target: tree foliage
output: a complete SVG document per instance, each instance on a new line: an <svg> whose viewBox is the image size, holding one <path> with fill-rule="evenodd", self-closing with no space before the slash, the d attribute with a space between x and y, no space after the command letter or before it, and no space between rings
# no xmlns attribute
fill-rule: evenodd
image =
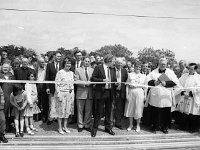
<svg viewBox="0 0 200 150"><path fill-rule="evenodd" d="M116 45L107 45L102 47L98 50L95 51L95 53L101 56L105 56L107 54L111 54L117 57L122 57L129 58L131 57L133 53L125 47L119 44L114 44Z"/></svg>
<svg viewBox="0 0 200 150"><path fill-rule="evenodd" d="M164 56L168 59L169 64L172 65L176 62L175 55L175 53L170 50L166 49L167 50L163 49L160 49L162 50L158 49L156 50L152 48L144 48L144 49L139 51L138 53L138 57L139 61L144 62L151 62L152 64L152 65L156 66L158 62L159 57Z"/></svg>
<svg viewBox="0 0 200 150"><path fill-rule="evenodd" d="M26 55L35 57L37 54L35 51L36 50L26 48L22 46L8 45L6 46L1 46L0 49L0 53L5 50L8 52L8 58L12 60L14 58L21 55Z"/></svg>

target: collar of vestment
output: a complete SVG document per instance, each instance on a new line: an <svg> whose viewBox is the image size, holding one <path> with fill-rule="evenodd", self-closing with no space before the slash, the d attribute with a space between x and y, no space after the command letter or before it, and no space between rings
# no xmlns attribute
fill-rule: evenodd
<svg viewBox="0 0 200 150"><path fill-rule="evenodd" d="M165 73L166 69L162 70L159 68L158 71L160 73Z"/></svg>

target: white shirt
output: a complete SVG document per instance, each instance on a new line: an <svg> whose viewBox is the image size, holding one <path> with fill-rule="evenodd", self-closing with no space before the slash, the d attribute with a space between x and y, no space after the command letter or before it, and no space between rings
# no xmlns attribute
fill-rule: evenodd
<svg viewBox="0 0 200 150"><path fill-rule="evenodd" d="M109 80L108 75L108 66L104 64L103 65L105 73L106 79ZM106 83L105 88L108 89L108 84L107 85ZM110 75L110 71L109 69L109 73ZM110 76L109 74L110 78L112 77Z"/></svg>
<svg viewBox="0 0 200 150"><path fill-rule="evenodd" d="M39 67L38 70L37 81L45 81L46 71L46 67L42 68Z"/></svg>
<svg viewBox="0 0 200 150"><path fill-rule="evenodd" d="M78 62L77 60L76 63L75 67L77 70L77 68L81 67L81 61ZM78 64L78 67L77 66Z"/></svg>
<svg viewBox="0 0 200 150"><path fill-rule="evenodd" d="M116 68L116 72L117 82L121 82L121 68L119 69Z"/></svg>

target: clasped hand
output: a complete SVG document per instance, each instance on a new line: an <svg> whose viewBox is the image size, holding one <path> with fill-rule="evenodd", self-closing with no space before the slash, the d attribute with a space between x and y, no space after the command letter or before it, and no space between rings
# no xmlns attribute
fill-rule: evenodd
<svg viewBox="0 0 200 150"><path fill-rule="evenodd" d="M160 85L161 84L164 88L166 86L166 82L165 81L161 81L157 80L154 82L155 86Z"/></svg>

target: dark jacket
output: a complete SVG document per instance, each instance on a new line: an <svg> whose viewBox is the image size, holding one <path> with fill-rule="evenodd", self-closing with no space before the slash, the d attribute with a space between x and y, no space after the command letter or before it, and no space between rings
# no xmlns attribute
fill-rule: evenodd
<svg viewBox="0 0 200 150"><path fill-rule="evenodd" d="M122 82L126 82L128 77L128 75L127 70L122 68L121 71L121 82ZM121 91L121 98L124 99L126 98L126 85L123 83L121 85L120 93Z"/></svg>
<svg viewBox="0 0 200 150"><path fill-rule="evenodd" d="M94 82L103 82L103 79L106 79L105 71L103 65L100 65L96 66L94 70L92 75L92 79L90 79ZM98 99L102 98L103 92L104 92L105 84L96 84L95 89L95 98ZM111 80L111 82L117 82L116 73L116 72L115 68L110 68ZM111 93L114 97L115 96L115 92L116 88L115 84L111 84Z"/></svg>
<svg viewBox="0 0 200 150"><path fill-rule="evenodd" d="M46 75L45 80L48 81L55 81L55 79L57 72L55 67L55 63L53 62L49 63L47 65L46 71ZM53 94L55 93L55 84L46 84L46 88L49 89L50 89L50 93ZM63 69L62 68L62 64L60 62L59 64L59 70Z"/></svg>

